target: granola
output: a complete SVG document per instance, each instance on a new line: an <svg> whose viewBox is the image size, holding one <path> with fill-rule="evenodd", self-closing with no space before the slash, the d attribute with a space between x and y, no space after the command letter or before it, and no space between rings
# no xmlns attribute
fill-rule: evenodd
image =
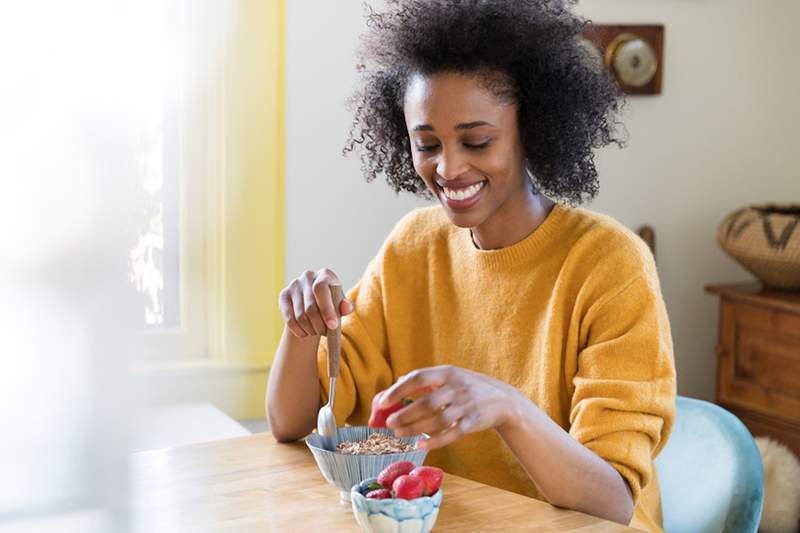
<svg viewBox="0 0 800 533"><path fill-rule="evenodd" d="M364 441L346 441L338 444L336 450L339 453L355 455L379 455L395 453L405 453L413 450L412 446L395 437L378 433L373 433Z"/></svg>

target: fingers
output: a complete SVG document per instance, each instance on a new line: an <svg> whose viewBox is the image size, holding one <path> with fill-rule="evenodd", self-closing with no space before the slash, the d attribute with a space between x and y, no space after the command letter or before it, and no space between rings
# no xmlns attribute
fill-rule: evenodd
<svg viewBox="0 0 800 533"><path fill-rule="evenodd" d="M433 367L413 371L400 378L395 384L390 387L382 397L380 407L386 408L401 400L405 397L411 396L421 391L429 391L437 389L446 383L449 377L452 376L454 371L452 367L448 365Z"/></svg>
<svg viewBox="0 0 800 533"><path fill-rule="evenodd" d="M292 302L294 314L298 323L307 335L317 335L305 311L302 283L298 280L297 284L292 292Z"/></svg>
<svg viewBox="0 0 800 533"><path fill-rule="evenodd" d="M330 289L330 285L340 285L342 284L337 275L330 269L324 268L317 273L314 290L320 310L327 326L332 329L337 327L338 323L338 318L334 311ZM339 315L344 316L353 312L355 308L354 304L345 296L340 303L339 308ZM331 302L329 307L327 302Z"/></svg>
<svg viewBox="0 0 800 533"><path fill-rule="evenodd" d="M386 421L388 427L392 428L397 436L406 437L424 433L432 436L428 439L423 439L417 442L417 447L421 449L433 449L449 445L467 433L487 428L485 404L486 391L481 392L480 386L481 381L471 372L448 365L416 370L402 377L381 396L380 407L393 405L404 397L425 391L424 395L409 405L392 414Z"/></svg>
<svg viewBox="0 0 800 533"><path fill-rule="evenodd" d="M301 326L296 318L293 302L291 294L293 289L291 285L282 290L279 296L279 307L284 320L288 329L293 335L299 338L303 338L308 335L304 329Z"/></svg>
<svg viewBox="0 0 800 533"><path fill-rule="evenodd" d="M343 316L347 315L353 312L355 308L354 304L350 300L345 297L340 304L340 314Z"/></svg>
<svg viewBox="0 0 800 533"><path fill-rule="evenodd" d="M309 270L303 273L282 290L279 296L279 307L287 328L295 336L301 338L310 335L325 335L329 329L335 329L339 323L339 319L335 311L330 289L330 285L342 285L338 277L332 270L325 268L315 273ZM354 304L345 298L340 305L340 315L346 315L354 312Z"/></svg>
<svg viewBox="0 0 800 533"><path fill-rule="evenodd" d="M430 450L444 447L454 442L466 434L473 431L475 428L476 415L472 414L467 414L459 419L446 429L437 433L426 439L420 439L415 446L419 449L428 449Z"/></svg>
<svg viewBox="0 0 800 533"><path fill-rule="evenodd" d="M455 388L445 386L433 392L426 394L409 405L389 416L387 420L387 426L396 430L400 429L405 430L414 424L432 417L440 416L444 409L452 403L456 395ZM417 432L435 431L447 426L455 420L451 419L437 428L428 428Z"/></svg>
<svg viewBox="0 0 800 533"><path fill-rule="evenodd" d="M399 437L411 436L425 433L432 435L445 431L456 423L465 413L463 405L454 404L432 411L425 412L424 416L411 423L400 425L394 428L395 435Z"/></svg>
<svg viewBox="0 0 800 533"><path fill-rule="evenodd" d="M313 293L321 318L327 329L336 329L338 325L338 317L334 306L330 287L333 283L338 284L338 279L334 273L328 269L324 269L319 271L314 281L311 289Z"/></svg>

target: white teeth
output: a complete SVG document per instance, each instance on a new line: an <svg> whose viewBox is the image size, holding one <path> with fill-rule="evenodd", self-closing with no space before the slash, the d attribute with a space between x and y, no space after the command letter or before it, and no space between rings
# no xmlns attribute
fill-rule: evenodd
<svg viewBox="0 0 800 533"><path fill-rule="evenodd" d="M482 188L485 182L481 182L471 186L467 188L459 189L452 189L445 187L443 189L445 194L447 198L459 201L464 201L462 200L468 199L476 195Z"/></svg>

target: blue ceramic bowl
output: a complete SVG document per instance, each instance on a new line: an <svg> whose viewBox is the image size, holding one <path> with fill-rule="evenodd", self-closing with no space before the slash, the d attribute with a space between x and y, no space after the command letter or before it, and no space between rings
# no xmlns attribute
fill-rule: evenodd
<svg viewBox="0 0 800 533"><path fill-rule="evenodd" d="M322 438L315 432L306 437L305 442L311 451L324 478L330 483L339 488L341 501L346 503L350 498L350 489L365 479L377 477L380 472L387 466L398 461L409 461L418 466L423 464L428 451L412 449L410 452L380 455L351 455L325 450L322 446ZM366 440L373 433L379 433L394 436L394 432L386 428L370 428L366 426L348 426L338 428L338 442ZM417 435L412 437L400 438L400 440L413 446L423 435Z"/></svg>
<svg viewBox="0 0 800 533"><path fill-rule="evenodd" d="M396 498L390 499L369 499L365 497L369 484L377 481L377 478L369 478L353 486L351 490L351 503L354 514L363 531L371 533L428 533L433 527L436 521L443 496L441 487L432 497L422 497L410 500Z"/></svg>

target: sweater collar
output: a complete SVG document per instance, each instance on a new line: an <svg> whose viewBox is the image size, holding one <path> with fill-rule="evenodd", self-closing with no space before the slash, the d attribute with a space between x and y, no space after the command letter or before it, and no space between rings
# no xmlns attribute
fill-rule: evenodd
<svg viewBox="0 0 800 533"><path fill-rule="evenodd" d="M462 257L469 257L482 266L491 267L501 267L513 265L535 254L544 247L551 238L557 235L563 220L569 207L556 203L544 221L528 235L518 242L504 248L489 250L484 250L477 248L473 241L470 228L457 228L456 242Z"/></svg>

